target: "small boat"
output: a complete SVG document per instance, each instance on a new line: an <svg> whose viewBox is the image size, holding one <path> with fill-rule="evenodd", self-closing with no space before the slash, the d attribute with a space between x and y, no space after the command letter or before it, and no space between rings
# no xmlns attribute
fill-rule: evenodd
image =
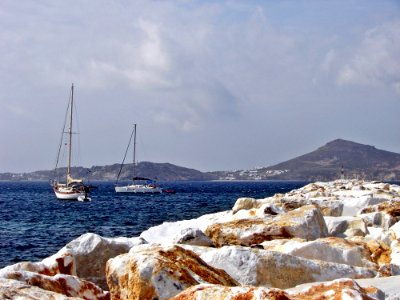
<svg viewBox="0 0 400 300"><path fill-rule="evenodd" d="M133 128L125 153L117 178L115 186L115 192L120 193L125 193L148 194L158 194L163 192L162 188L156 184L155 180L149 179L150 178L138 177L136 175L136 169L137 165L136 160L136 140L137 124L134 124ZM122 185L118 185L119 179L125 160L129 148L132 141L132 136L134 141L133 144L133 183L131 184L120 186Z"/></svg>
<svg viewBox="0 0 400 300"><path fill-rule="evenodd" d="M66 200L87 201L91 201L90 194L90 190L94 188L93 186L87 185L84 184L82 179L76 179L72 177L71 172L72 148L73 122L73 115L74 93L74 87L72 83L70 98L68 104L66 118L69 117L69 127L67 132L65 132L65 124L63 129L61 141L58 151L57 160L56 164L55 171L57 171L63 139L65 133L69 134L68 135L68 161L66 179L65 183L61 183L56 179L52 180L51 183L52 187L57 199Z"/></svg>

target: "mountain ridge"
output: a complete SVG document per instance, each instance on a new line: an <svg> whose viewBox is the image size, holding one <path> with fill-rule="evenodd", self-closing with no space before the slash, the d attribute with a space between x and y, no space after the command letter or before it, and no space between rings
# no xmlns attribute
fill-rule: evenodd
<svg viewBox="0 0 400 300"><path fill-rule="evenodd" d="M391 181L400 180L400 154L393 152L378 149L374 146L362 144L342 139L336 139L310 152L271 166L246 170L203 172L190 168L179 166L169 163L141 162L137 164L136 175L144 177L153 178L163 181L206 180L297 180L312 181L321 180L325 181L334 180L342 177L351 178L360 178L372 180ZM87 178L91 180L106 180L110 181L116 180L121 164L113 164L102 166L92 166L91 168L77 167L72 168L72 176ZM54 178L55 170L47 171L43 170L27 173L0 173L0 180L47 180ZM133 164L125 164L122 169L120 176L120 180L130 180L133 176ZM56 173L66 174L66 168L59 168Z"/></svg>

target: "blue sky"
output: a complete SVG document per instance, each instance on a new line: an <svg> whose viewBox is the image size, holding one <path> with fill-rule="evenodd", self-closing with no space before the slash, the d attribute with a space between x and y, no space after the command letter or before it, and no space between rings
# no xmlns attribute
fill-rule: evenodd
<svg viewBox="0 0 400 300"><path fill-rule="evenodd" d="M76 164L86 166L110 164L121 161L133 122L138 124L138 160L168 162L205 171L238 169L272 165L310 151L336 138L342 138L400 153L399 117L400 105L400 5L398 1L97 1L18 1L0 1L0 136L3 142L0 151L0 172L19 172L53 168L71 82L75 83L79 125L79 155L74 156Z"/></svg>

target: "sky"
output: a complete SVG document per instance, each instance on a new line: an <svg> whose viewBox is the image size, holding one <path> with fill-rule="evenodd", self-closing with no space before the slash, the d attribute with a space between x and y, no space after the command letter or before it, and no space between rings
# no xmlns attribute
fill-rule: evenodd
<svg viewBox="0 0 400 300"><path fill-rule="evenodd" d="M201 1L181 0L173 1L83 0L69 1L47 0L1 0L0 8L0 172L25 172L54 169L71 85L75 86L76 122L73 163L87 167L121 163L133 125L137 124L137 157L138 161L166 162L203 171L245 169L270 166L312 151L332 140L340 138L400 153L400 1L345 0L315 1L311 0L275 1Z"/></svg>

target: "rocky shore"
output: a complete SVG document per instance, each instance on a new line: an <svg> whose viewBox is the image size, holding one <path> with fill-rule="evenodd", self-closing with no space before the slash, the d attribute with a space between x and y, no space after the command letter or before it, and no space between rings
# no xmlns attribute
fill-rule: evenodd
<svg viewBox="0 0 400 300"><path fill-rule="evenodd" d="M343 180L328 182L316 182L284 194L279 194L263 199L239 198L231 210L202 216L196 219L161 224L144 231L139 237L127 238L106 238L90 232L72 241L53 255L39 262L22 262L0 269L0 299L185 299L294 299L400 299L400 221L400 186L391 184L375 182Z"/></svg>

